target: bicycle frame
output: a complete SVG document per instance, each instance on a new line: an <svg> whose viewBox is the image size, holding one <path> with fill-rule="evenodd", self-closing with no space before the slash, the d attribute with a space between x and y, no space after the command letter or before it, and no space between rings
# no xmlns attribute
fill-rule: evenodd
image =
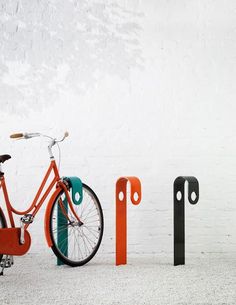
<svg viewBox="0 0 236 305"><path fill-rule="evenodd" d="M27 214L31 212L32 216L34 217L37 213L53 188L57 182L59 182L60 178L59 174L55 160L51 160L49 167L41 184L30 207L24 211L19 211L12 207L12 206L9 199L6 185L4 175L0 180L0 188L2 188L6 205L11 227L15 227L15 223L14 221L13 214L22 215ZM47 188L45 192L43 194L43 190L45 186L52 171L54 172L54 177L50 184ZM26 223L25 228L26 228L30 225ZM39 201L39 197L42 195L41 199Z"/></svg>
<svg viewBox="0 0 236 305"><path fill-rule="evenodd" d="M73 204L71 200L66 186L63 181L60 177L58 169L56 163L53 158L50 163L49 167L41 184L30 207L24 211L19 211L12 207L9 199L6 185L4 176L0 178L0 189L2 188L6 205L9 218L10 222L12 228L15 228L15 224L13 214L22 215L30 213L34 218L35 216L56 184L56 189L50 198L46 211L45 216L45 233L47 241L49 246L51 246L51 239L48 228L49 228L49 215L52 205L57 197L61 191L64 191L71 211L78 221L81 221L77 215L73 207ZM55 176L43 194L43 190L48 180L50 175L53 171ZM30 223L24 224L24 229L27 229ZM41 199L39 199L41 195Z"/></svg>

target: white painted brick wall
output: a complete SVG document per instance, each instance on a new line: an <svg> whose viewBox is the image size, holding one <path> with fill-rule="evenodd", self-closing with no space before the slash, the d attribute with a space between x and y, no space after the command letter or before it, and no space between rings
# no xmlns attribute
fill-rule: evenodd
<svg viewBox="0 0 236 305"><path fill-rule="evenodd" d="M186 214L187 252L197 254L204 252L216 252L232 254L236 252L236 126L235 122L236 100L235 82L236 72L236 38L235 1L150 1L119 1L118 6L111 1L35 1L14 1L0 0L0 133L1 153L10 153L13 158L4 165L11 200L16 208L25 208L32 199L47 167L48 158L45 141L37 139L14 142L7 138L10 133L21 131L39 131L59 137L66 129L71 133L69 139L61 145L62 153L62 175L78 175L96 191L103 205L105 217L105 232L100 255L114 252L115 214L114 190L116 178L123 175L136 175L142 179L143 199L139 207L129 205L129 251L133 253L155 253L172 254L173 220L172 185L176 175L195 175L200 181L200 200L196 206L187 205ZM48 251L43 234L43 210L30 230L33 238L32 252Z"/></svg>

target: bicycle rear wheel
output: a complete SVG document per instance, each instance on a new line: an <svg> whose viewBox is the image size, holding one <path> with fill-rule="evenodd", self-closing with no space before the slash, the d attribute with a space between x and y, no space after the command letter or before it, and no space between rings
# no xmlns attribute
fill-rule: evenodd
<svg viewBox="0 0 236 305"><path fill-rule="evenodd" d="M102 209L99 201L96 195L91 188L84 184L83 185L83 200L81 204L72 206L84 225L79 226L77 221L71 211L68 204L66 203L64 190L59 194L52 206L50 214L50 234L53 244L52 249L56 256L64 263L70 266L82 266L91 260L97 252L101 242L103 234L103 226L104 226Z"/></svg>
<svg viewBox="0 0 236 305"><path fill-rule="evenodd" d="M5 216L1 208L0 209L0 230L2 228L6 228L7 227L6 220ZM4 254L0 254L0 262L1 262L3 255Z"/></svg>

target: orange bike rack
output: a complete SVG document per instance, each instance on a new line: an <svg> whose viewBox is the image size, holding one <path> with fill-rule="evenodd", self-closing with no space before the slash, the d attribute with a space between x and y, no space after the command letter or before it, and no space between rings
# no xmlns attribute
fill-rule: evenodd
<svg viewBox="0 0 236 305"><path fill-rule="evenodd" d="M130 182L131 188L131 192L130 197L131 201L134 205L138 205L141 200L141 185L140 180L136 177L120 177L116 183L116 265L121 265L127 263L127 183Z"/></svg>

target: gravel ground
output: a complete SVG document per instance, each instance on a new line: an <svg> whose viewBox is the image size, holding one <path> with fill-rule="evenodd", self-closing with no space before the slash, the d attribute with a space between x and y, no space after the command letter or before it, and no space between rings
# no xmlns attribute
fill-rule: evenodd
<svg viewBox="0 0 236 305"><path fill-rule="evenodd" d="M0 278L0 304L67 304L88 305L92 304L127 305L137 305L146 304L151 305L180 304L184 305L195 304L225 304L236 305L236 258L211 255L203 255L198 258L193 257L188 259L185 266L172 267L172 259L164 256L160 257L145 256L140 258L134 257L130 258L127 266L114 267L114 258L110 256L105 258L97 257L87 265L79 268L72 268L65 266L56 267L54 257L50 254L41 255L29 254L23 257L16 257L14 267L5 270L5 275Z"/></svg>

